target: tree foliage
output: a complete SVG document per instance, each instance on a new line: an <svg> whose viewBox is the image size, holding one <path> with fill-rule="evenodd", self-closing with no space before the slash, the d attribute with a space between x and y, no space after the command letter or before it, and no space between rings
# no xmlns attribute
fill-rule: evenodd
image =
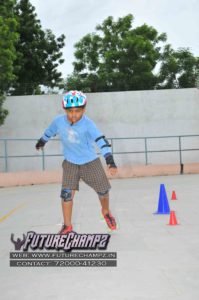
<svg viewBox="0 0 199 300"><path fill-rule="evenodd" d="M15 43L16 43L18 37L17 30L17 23L16 19L14 15L14 8L15 0L5 0L0 2L0 125L4 123L5 118L9 111L3 108L3 103L5 99L5 93L15 78L13 73L14 67L14 61L16 57Z"/></svg>
<svg viewBox="0 0 199 300"><path fill-rule="evenodd" d="M42 84L51 87L58 85L61 80L61 73L57 71L57 67L64 62L61 50L63 48L65 36L61 35L60 37L56 38L52 31L48 29L44 31L39 20L37 19L37 15L33 6L28 0L19 0L15 8L15 12L19 25L18 29L19 39L16 48L17 53L16 66L14 73L16 75L17 79L14 85L12 94L17 95L35 94L39 90L38 86Z"/></svg>
<svg viewBox="0 0 199 300"><path fill-rule="evenodd" d="M134 17L130 14L115 21L110 17L104 20L102 24L96 27L96 32L88 34L75 44L75 53L74 72L66 79L66 89L74 89L76 88L91 92L110 91L139 90L162 88L195 87L198 79L198 61L188 49L181 49L174 51L166 42L167 37L165 33L159 34L156 29L145 24L135 28L132 27ZM157 70L157 66L160 66L158 74Z"/></svg>
<svg viewBox="0 0 199 300"><path fill-rule="evenodd" d="M157 83L157 79L153 72L156 65L161 56L159 44L166 42L166 34L158 34L156 29L145 24L136 28L132 28L133 16L130 14L115 21L109 16L102 24L96 27L97 33L88 34L81 39L75 46L76 50L75 52L74 73L67 79L67 88L74 88L74 85L81 84L82 89L89 89L93 92L100 91L142 90L154 88Z"/></svg>
<svg viewBox="0 0 199 300"><path fill-rule="evenodd" d="M169 44L164 50L162 57L162 61L160 69L159 78L160 85L159 83L158 88L190 88L198 86L199 72L199 58L194 56L189 49L185 48L181 48L176 51L173 50Z"/></svg>

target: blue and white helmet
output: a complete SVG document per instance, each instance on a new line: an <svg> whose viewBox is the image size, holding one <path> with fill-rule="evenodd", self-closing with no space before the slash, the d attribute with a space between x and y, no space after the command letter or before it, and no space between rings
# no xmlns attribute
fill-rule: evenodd
<svg viewBox="0 0 199 300"><path fill-rule="evenodd" d="M87 102L87 98L85 94L84 95L81 91L73 90L68 92L63 96L62 103L62 107L65 109L75 107L80 107L85 106Z"/></svg>

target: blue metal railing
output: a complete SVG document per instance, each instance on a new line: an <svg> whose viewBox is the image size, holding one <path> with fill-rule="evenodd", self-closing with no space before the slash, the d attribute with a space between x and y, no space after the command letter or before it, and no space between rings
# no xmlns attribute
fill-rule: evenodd
<svg viewBox="0 0 199 300"><path fill-rule="evenodd" d="M178 161L181 167L181 173L183 173L183 167L182 152L187 151L199 151L199 148L183 148L182 145L182 140L186 138L189 138L198 137L199 139L199 135L181 135L177 136L167 136L145 137L136 137L108 138L108 139L111 143L111 150L114 155L120 154L124 155L125 154L143 154L145 158L145 164L148 165L149 161L148 157L150 153L161 153L178 152L179 156L179 161ZM35 155L9 155L8 152L8 145L9 141L15 142L22 141L31 141L35 143L38 139L20 138L21 139L13 138L0 138L0 143L2 142L4 145L2 149L4 148L4 155L0 156L0 159L4 159L4 166L5 164L4 172L8 172L9 170L8 163L10 158L29 158L38 157L42 158L42 170L45 170L45 158L48 157L63 156L62 153L56 154L46 154L44 149L39 153ZM142 151L115 151L115 141L125 141L130 140L141 140L144 142L144 146ZM151 140L156 140L159 139L177 139L178 143L178 148L174 149L160 150L161 149L155 150L149 150L149 147L148 142ZM53 139L50 141L59 141L59 139Z"/></svg>

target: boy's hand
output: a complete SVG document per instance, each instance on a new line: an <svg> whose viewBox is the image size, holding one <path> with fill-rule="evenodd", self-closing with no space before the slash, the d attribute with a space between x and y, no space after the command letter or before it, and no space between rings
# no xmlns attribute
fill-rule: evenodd
<svg viewBox="0 0 199 300"><path fill-rule="evenodd" d="M112 176L117 174L118 170L117 171L117 167L109 167L108 170L110 175L112 175Z"/></svg>
<svg viewBox="0 0 199 300"><path fill-rule="evenodd" d="M43 149L43 148L46 143L46 141L44 141L41 137L37 142L35 146L36 149L38 150Z"/></svg>
<svg viewBox="0 0 199 300"><path fill-rule="evenodd" d="M115 175L117 172L117 167L114 161L113 156L111 153L104 159L106 159L107 167L108 165L110 175Z"/></svg>

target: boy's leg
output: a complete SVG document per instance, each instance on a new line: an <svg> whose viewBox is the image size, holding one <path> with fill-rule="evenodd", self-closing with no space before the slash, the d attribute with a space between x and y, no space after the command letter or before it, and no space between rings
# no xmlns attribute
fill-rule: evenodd
<svg viewBox="0 0 199 300"><path fill-rule="evenodd" d="M75 191L79 189L79 175L78 166L69 162L65 160L64 160L62 164L63 169L62 184L61 195L60 193L61 200L62 210L64 222L63 226L59 234L66 234L70 231L72 231L72 224L71 224L73 205L73 200L75 192Z"/></svg>
<svg viewBox="0 0 199 300"><path fill-rule="evenodd" d="M111 213L109 209L109 193L107 192L102 195L103 194L98 192L99 199L101 203L102 211L102 215L104 218L108 226L111 230L115 230L117 227L117 225L115 219Z"/></svg>
<svg viewBox="0 0 199 300"><path fill-rule="evenodd" d="M109 212L109 191L111 187L108 179L106 175L103 167L99 158L98 158L93 161L81 166L80 169L80 176L86 184L87 184L94 189L97 193L101 203L102 209L102 210L105 214Z"/></svg>
<svg viewBox="0 0 199 300"><path fill-rule="evenodd" d="M62 211L63 215L64 223L66 226L72 226L71 220L72 218L72 213L73 203L74 193L75 195L75 190L72 190L71 195L72 193L71 198L71 200L69 201L64 201L64 199L62 199Z"/></svg>
<svg viewBox="0 0 199 300"><path fill-rule="evenodd" d="M95 160L80 167L80 176L83 180L83 181L94 189L97 193L101 204L102 210L102 214L108 226L111 230L115 230L116 228L116 222L109 209L109 191L111 187L100 160L99 158Z"/></svg>
<svg viewBox="0 0 199 300"><path fill-rule="evenodd" d="M99 199L101 204L102 209L102 213L105 214L109 213L109 194L108 192L103 195L102 193L101 196L98 192Z"/></svg>

